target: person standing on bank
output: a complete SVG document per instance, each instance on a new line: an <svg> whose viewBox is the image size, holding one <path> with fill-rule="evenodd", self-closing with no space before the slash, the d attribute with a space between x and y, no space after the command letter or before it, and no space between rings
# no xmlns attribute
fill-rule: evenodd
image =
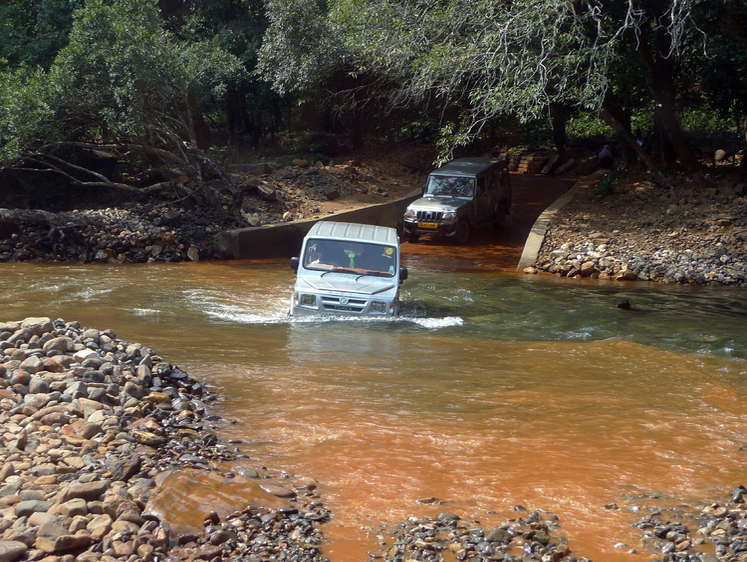
<svg viewBox="0 0 747 562"><path fill-rule="evenodd" d="M603 149L599 152L598 159L601 167L607 169L612 169L613 165L614 158L609 145L604 145Z"/></svg>

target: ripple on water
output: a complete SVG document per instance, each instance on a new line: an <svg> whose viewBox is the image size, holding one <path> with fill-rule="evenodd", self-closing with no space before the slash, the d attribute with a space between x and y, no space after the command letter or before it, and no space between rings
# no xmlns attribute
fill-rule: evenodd
<svg viewBox="0 0 747 562"><path fill-rule="evenodd" d="M132 313L137 316L150 316L159 315L161 311L157 309L147 308L132 308Z"/></svg>

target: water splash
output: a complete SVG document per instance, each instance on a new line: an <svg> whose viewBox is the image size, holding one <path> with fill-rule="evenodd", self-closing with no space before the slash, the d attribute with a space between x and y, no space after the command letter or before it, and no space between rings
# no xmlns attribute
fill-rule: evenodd
<svg viewBox="0 0 747 562"><path fill-rule="evenodd" d="M464 324L464 320L460 317L446 317L444 318L408 318L407 321L412 322L428 329L433 330L456 326L461 326Z"/></svg>

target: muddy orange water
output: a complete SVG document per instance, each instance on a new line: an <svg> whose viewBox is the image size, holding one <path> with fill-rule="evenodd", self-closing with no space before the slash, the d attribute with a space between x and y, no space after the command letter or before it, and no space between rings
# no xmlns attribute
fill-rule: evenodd
<svg viewBox="0 0 747 562"><path fill-rule="evenodd" d="M745 300L742 290L570 281L498 271L464 271L462 258L449 261L447 250L424 256L412 248L406 259L412 274L403 287L404 315L397 321L290 321L285 317L293 276L286 261L120 266L1 265L0 302L5 320L42 315L80 320L84 325L114 329L120 338L149 345L167 360L205 381L222 397L214 411L239 422L224 429L223 437L242 441L243 467L269 466L319 480L322 499L335 516L325 527L325 554L333 561L361 561L379 549L376 533L406 517L450 512L489 525L515 516L514 505L557 514L563 533L576 555L606 561L648 560L651 554L639 545L639 532L629 526L640 515L631 510L653 493L672 503L720 500L739 483L746 483L744 446L747 439L747 349L744 338ZM636 310L624 311L614 305L627 298ZM420 267L429 259L439 267ZM604 509L615 502L621 510Z"/></svg>

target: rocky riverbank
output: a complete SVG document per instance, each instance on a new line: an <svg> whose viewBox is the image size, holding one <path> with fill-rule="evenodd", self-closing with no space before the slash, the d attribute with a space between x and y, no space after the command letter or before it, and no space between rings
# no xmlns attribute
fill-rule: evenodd
<svg viewBox="0 0 747 562"><path fill-rule="evenodd" d="M549 272L565 277L705 285L733 285L744 286L747 282L747 199L744 179L729 174L679 177L672 188L661 188L643 176L629 177L611 171L580 191L553 216L535 265L526 269L526 273Z"/></svg>
<svg viewBox="0 0 747 562"><path fill-rule="evenodd" d="M574 553L563 533L560 517L540 510L530 511L521 506L515 506L516 516L498 527L484 528L477 522L464 522L455 514L443 513L433 518L411 518L392 529L382 529L378 536L381 545L380 554L371 554L371 559L383 559L387 562L410 560L437 562L452 558L458 561L539 562L591 562L586 558ZM733 562L747 560L747 507L744 496L747 492L743 486L737 486L723 502L703 505L680 502L674 507L662 507L658 503L669 503L673 500L656 493L628 499L623 507L610 502L603 509L613 510L624 509L640 515L631 526L641 531L639 544L616 543L615 548L633 555L644 555L652 562Z"/></svg>
<svg viewBox="0 0 747 562"><path fill-rule="evenodd" d="M55 213L38 210L0 209L0 262L47 261L51 262L108 263L178 262L221 257L212 241L214 235L222 230L246 225L208 209L186 209L167 203L129 203L117 208L92 209Z"/></svg>
<svg viewBox="0 0 747 562"><path fill-rule="evenodd" d="M330 517L308 483L293 487L289 479L273 477L266 469L242 471L244 476L224 472L219 479L257 478L257 505L236 505L236 512L221 515L204 504L198 532L180 533L171 525L158 482L160 475L189 468L212 475L219 465L237 461L236 449L217 437L216 427L227 421L207 413L207 405L214 400L205 387L143 345L119 340L111 330L84 329L76 322L31 317L21 322L0 322L0 461L0 561L14 560L55 562L187 560L268 559L282 552L284 557L302 562L322 562L320 525Z"/></svg>
<svg viewBox="0 0 747 562"><path fill-rule="evenodd" d="M232 173L244 192L244 201L239 214L234 217L223 209L195 202L178 194L164 194L147 202L127 201L115 206L101 206L95 198L63 202L76 210L52 212L39 207L44 201L28 201L23 197L24 208L12 207L15 201L0 191L0 204L12 208L0 209L0 262L45 261L49 262L118 263L174 262L230 258L219 251L215 237L220 231L322 217L338 211L379 203L408 194L422 185L427 174L428 149L412 146L397 153L370 151L363 161L353 158L341 164L325 165L298 160L293 165L263 164L230 166ZM52 192L46 199L61 204Z"/></svg>
<svg viewBox="0 0 747 562"><path fill-rule="evenodd" d="M0 561L57 562L152 562L164 560L328 562L324 554L323 524L333 517L320 500L314 481L262 468L244 468L248 459L218 435L222 424L232 423L208 412L209 405L217 398L180 368L165 361L147 346L118 339L110 329L102 331L59 319L29 318L0 324ZM430 518L412 517L392 527L382 526L375 538L381 547L368 558L388 562L452 560L566 562L587 561L572 551L557 516L516 506L516 516L498 526L485 527L448 512ZM656 496L634 498L622 508L610 503L605 509L627 509L641 516L633 526L641 530L640 545L617 545L630 552L647 551L653 561L728 562L747 559L747 490L740 486L719 504L656 508ZM251 489L254 500L213 508L196 488L204 482L236 483L240 489ZM169 495L168 477L182 474L193 507L189 508L174 494ZM198 525L189 531L173 523L175 511L196 510Z"/></svg>

